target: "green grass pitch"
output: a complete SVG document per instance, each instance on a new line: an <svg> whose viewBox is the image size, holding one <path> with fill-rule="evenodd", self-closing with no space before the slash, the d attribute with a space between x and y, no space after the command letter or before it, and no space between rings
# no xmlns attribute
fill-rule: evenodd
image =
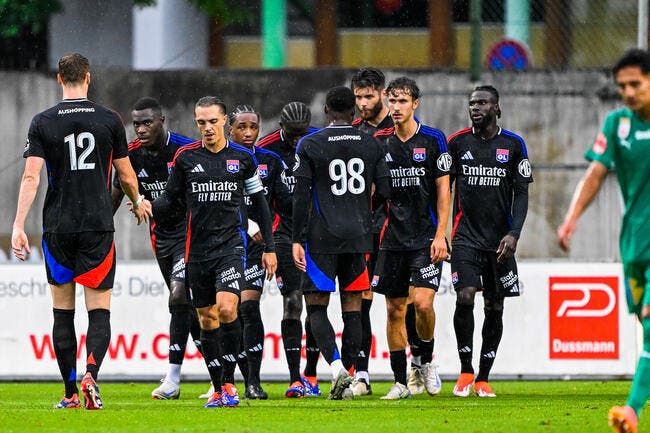
<svg viewBox="0 0 650 433"><path fill-rule="evenodd" d="M51 408L62 397L62 385L55 383L0 383L0 433L39 432L121 432L211 432L246 433L289 432L314 433L329 432L344 433L380 432L431 433L457 432L478 433L548 432L567 433L586 433L611 432L605 416L612 405L624 403L631 383L624 381L597 382L593 381L563 382L492 382L498 398L482 399L474 396L459 398L452 395L452 382L444 383L442 394L431 398L426 394L399 401L382 401L377 398L389 389L389 383L373 383L373 396L360 397L352 401L329 401L325 398L287 399L283 396L286 384L263 384L271 398L266 401L242 401L239 408L204 409L197 396L206 391L208 383L183 383L180 400L159 401L149 398L155 383L99 383L105 407L103 411L57 410ZM639 431L645 431L646 422L642 419ZM328 384L321 383L323 392L330 390Z"/></svg>

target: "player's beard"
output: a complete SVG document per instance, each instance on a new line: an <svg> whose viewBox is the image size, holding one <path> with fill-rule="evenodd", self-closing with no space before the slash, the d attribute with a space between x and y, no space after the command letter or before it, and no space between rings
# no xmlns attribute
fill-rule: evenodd
<svg viewBox="0 0 650 433"><path fill-rule="evenodd" d="M362 117L367 121L371 121L375 119L379 114L383 108L383 102L380 100L366 116L364 112L362 112Z"/></svg>

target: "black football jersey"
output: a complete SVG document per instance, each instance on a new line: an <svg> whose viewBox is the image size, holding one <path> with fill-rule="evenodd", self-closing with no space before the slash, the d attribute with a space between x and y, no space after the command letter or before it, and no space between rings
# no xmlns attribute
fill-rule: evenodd
<svg viewBox="0 0 650 433"><path fill-rule="evenodd" d="M301 181L310 182L313 201L311 206L306 238L309 251L317 253L331 254L357 252L369 252L373 251L372 238L372 227L370 203L372 183L377 179L388 176L384 152L378 142L371 136L351 126L346 125L328 127L302 138L297 147L294 175Z"/></svg>
<svg viewBox="0 0 650 433"><path fill-rule="evenodd" d="M393 127L394 123L389 113L376 127L368 123L367 121L360 117L356 119L352 122L352 125L362 131L374 136L379 131ZM377 209L373 209L373 233L381 233L387 214L387 209L385 205Z"/></svg>
<svg viewBox="0 0 650 433"><path fill-rule="evenodd" d="M292 170L295 163L295 154L296 150L290 142L286 141L282 130L278 129L257 141L256 147L269 150L277 154L281 157L287 168L285 171L284 181L292 195L296 180ZM287 215L281 214L278 222L277 215L274 221L274 234L277 241L284 242L291 242L292 228L291 214ZM317 128L309 127L309 134L318 131Z"/></svg>
<svg viewBox="0 0 650 433"><path fill-rule="evenodd" d="M181 146L195 142L193 139L168 131L165 146L154 156L142 145L139 138L128 144L129 157L137 178L140 192L148 201L153 201L161 194L165 187L175 154ZM185 236L185 219L181 217L175 219L172 223L156 221L156 219L150 219L150 235L155 254L159 257L164 257L172 254L179 242L184 242ZM120 189L119 177L115 175L113 182L113 187Z"/></svg>
<svg viewBox="0 0 650 433"><path fill-rule="evenodd" d="M451 159L448 153L445 136L440 130L418 123L418 130L407 142L403 142L396 136L394 128L379 130L374 136L383 144L386 154L386 159L391 178L391 192L388 207L388 215L381 233L380 250L414 250L429 247L434 237L438 223L437 218L437 197L436 180L440 177L449 175Z"/></svg>
<svg viewBox="0 0 650 433"><path fill-rule="evenodd" d="M464 245L488 251L496 251L501 240L510 230L512 221L511 208L515 183L533 181L532 172L524 140L519 136L502 128L493 138L486 140L475 134L472 128L467 128L450 136L448 146L452 161L452 180L455 184L452 238L452 245Z"/></svg>
<svg viewBox="0 0 650 433"><path fill-rule="evenodd" d="M361 117L357 118L352 122L352 126L353 126L366 133L373 135L379 131L385 129L393 127L394 123L390 113L384 117L380 123L376 126L371 125L365 120Z"/></svg>
<svg viewBox="0 0 650 433"><path fill-rule="evenodd" d="M124 127L118 113L86 99L62 100L53 107L33 117L23 155L26 158L31 156L44 158L47 170L48 186L43 209L43 231L50 233L70 233L92 231L114 231L111 194L111 174L113 160L127 157L127 143Z"/></svg>
<svg viewBox="0 0 650 433"><path fill-rule="evenodd" d="M199 141L179 148L172 162L172 167L164 193L171 201L180 200L186 208L186 262L201 262L232 254L243 255L246 242L247 219L243 201L244 194L253 194L262 190L262 185L257 174L257 163L252 151L229 141L223 149L216 153L207 149Z"/></svg>
<svg viewBox="0 0 650 433"><path fill-rule="evenodd" d="M291 194L285 182L285 171L287 167L279 155L267 149L255 147L253 151L258 164L258 174L262 182L264 190L264 194L268 204L275 231L280 220L290 218L291 210ZM247 194L244 199L247 207L248 218L259 223L261 219L258 209L251 203L253 202Z"/></svg>

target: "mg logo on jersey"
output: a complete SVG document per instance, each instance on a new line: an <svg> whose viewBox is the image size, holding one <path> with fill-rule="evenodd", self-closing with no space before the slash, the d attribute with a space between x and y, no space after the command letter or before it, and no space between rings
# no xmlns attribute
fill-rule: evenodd
<svg viewBox="0 0 650 433"><path fill-rule="evenodd" d="M232 173L236 173L239 172L239 160L227 160L226 165L227 171Z"/></svg>
<svg viewBox="0 0 650 433"><path fill-rule="evenodd" d="M496 160L501 163L506 163L509 159L509 150L507 149L498 149L497 147L496 152Z"/></svg>
<svg viewBox="0 0 650 433"><path fill-rule="evenodd" d="M619 359L618 277L549 277L549 353L550 359Z"/></svg>
<svg viewBox="0 0 650 433"><path fill-rule="evenodd" d="M414 148L413 151L413 160L418 162L422 162L426 160L426 149L424 148Z"/></svg>
<svg viewBox="0 0 650 433"><path fill-rule="evenodd" d="M268 169L267 164L259 164L258 167L258 172L260 177L262 178L266 178L268 175Z"/></svg>

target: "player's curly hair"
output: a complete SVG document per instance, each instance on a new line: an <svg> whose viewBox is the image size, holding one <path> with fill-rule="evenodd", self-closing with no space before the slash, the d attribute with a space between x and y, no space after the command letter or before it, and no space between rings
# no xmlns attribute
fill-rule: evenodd
<svg viewBox="0 0 650 433"><path fill-rule="evenodd" d="M388 85L386 89L386 94L392 94L399 90L412 97L413 101L419 99L420 92L419 88L414 80L404 76L395 79L391 81Z"/></svg>
<svg viewBox="0 0 650 433"><path fill-rule="evenodd" d="M306 123L310 123L311 119L311 113L309 108L305 103L299 102L294 101L287 104L283 107L280 116L280 123L283 124Z"/></svg>
<svg viewBox="0 0 650 433"><path fill-rule="evenodd" d="M259 124L260 118L259 114L252 105L245 104L241 104L236 106L228 115L229 121L229 126L236 122L239 114L244 113L251 113L256 115Z"/></svg>

